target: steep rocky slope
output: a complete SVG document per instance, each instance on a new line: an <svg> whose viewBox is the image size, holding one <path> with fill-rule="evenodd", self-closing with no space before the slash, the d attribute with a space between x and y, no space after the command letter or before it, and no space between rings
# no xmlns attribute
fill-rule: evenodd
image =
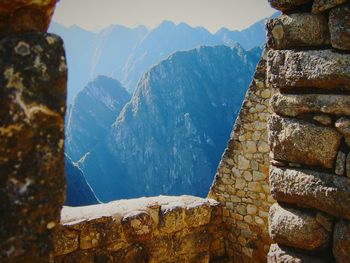
<svg viewBox="0 0 350 263"><path fill-rule="evenodd" d="M94 193L90 186L87 182L83 173L78 166L74 164L70 158L66 154L65 158L65 162L66 188L66 194L65 205L70 206L84 206L89 205L96 204L100 203Z"/></svg>
<svg viewBox="0 0 350 263"><path fill-rule="evenodd" d="M222 153L224 149L237 113L261 52L259 48L248 52L239 47L215 46L217 47L203 47L184 52L177 52L144 74L132 99L124 108L113 126L107 139L91 151L79 164L99 198L104 201L113 199L162 194L190 194L202 196L206 195Z"/></svg>
<svg viewBox="0 0 350 263"><path fill-rule="evenodd" d="M66 133L66 153L75 161L79 160L82 156L92 149L95 145L107 135L110 126L115 120L123 107L129 101L130 96L118 81L104 76L99 76L94 81L89 83L76 97L72 106L68 111Z"/></svg>

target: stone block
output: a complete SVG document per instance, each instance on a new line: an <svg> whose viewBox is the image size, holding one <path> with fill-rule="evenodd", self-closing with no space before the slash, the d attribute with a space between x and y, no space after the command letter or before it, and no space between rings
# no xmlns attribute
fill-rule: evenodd
<svg viewBox="0 0 350 263"><path fill-rule="evenodd" d="M350 191L350 181L348 178L326 173L308 170L298 169L279 168L272 166L270 168L270 187L272 195L278 201L297 205L301 207L314 208L334 216L342 218L350 219Z"/></svg>
<svg viewBox="0 0 350 263"><path fill-rule="evenodd" d="M335 126L338 131L344 136L346 144L350 147L350 118L342 117L335 122Z"/></svg>
<svg viewBox="0 0 350 263"><path fill-rule="evenodd" d="M149 263L153 263L165 261L168 259L172 258L173 254L173 240L171 236L154 236L156 237L152 237L152 239L145 243L146 248L149 256Z"/></svg>
<svg viewBox="0 0 350 263"><path fill-rule="evenodd" d="M64 119L66 99L66 84L67 74L63 44L62 40L55 35L34 33L21 36L6 37L0 40L0 99L0 165L1 169L0 192L0 225L3 226L0 231L0 251L5 252L0 254L0 261L5 262L7 257L14 258L19 257L23 254L33 255L32 262L36 262L38 257L46 257L52 249L51 237L53 228L60 223L60 211L64 201L65 188L64 167Z"/></svg>
<svg viewBox="0 0 350 263"><path fill-rule="evenodd" d="M346 155L344 151L340 150L337 155L335 167L335 173L340 176L343 176L345 174L346 160Z"/></svg>
<svg viewBox="0 0 350 263"><path fill-rule="evenodd" d="M345 90L350 90L350 54L339 53L333 50L326 49L324 50L309 50L305 51L285 50L269 50L267 54L267 82L270 87L283 89L286 88L306 88L337 89L341 88Z"/></svg>
<svg viewBox="0 0 350 263"><path fill-rule="evenodd" d="M195 255L204 252L208 252L209 250L210 245L211 241L211 236L207 229L198 229L198 230L191 231L193 232L187 234L186 232L182 233L182 232L177 233L174 238L174 243L173 247L175 256L176 255Z"/></svg>
<svg viewBox="0 0 350 263"><path fill-rule="evenodd" d="M301 5L311 2L311 0L268 0L271 6L274 8L283 12L288 10L293 9Z"/></svg>
<svg viewBox="0 0 350 263"><path fill-rule="evenodd" d="M286 207L283 207L278 204L274 204L270 209L269 216L269 234L272 239L279 244L311 251L322 249L329 245L330 237L330 232L325 229L316 219L316 214Z"/></svg>
<svg viewBox="0 0 350 263"><path fill-rule="evenodd" d="M329 255L325 253L321 253L314 255L304 254L302 251L276 244L272 244L270 248L267 258L268 263L330 263L334 262L334 259Z"/></svg>
<svg viewBox="0 0 350 263"><path fill-rule="evenodd" d="M113 221L114 220L110 217L100 217L87 222L84 222L80 224L81 229L79 242L80 246L80 249L85 250L93 248L102 247L106 242L106 241L108 234L108 227Z"/></svg>
<svg viewBox="0 0 350 263"><path fill-rule="evenodd" d="M210 202L195 202L195 203L188 205L185 210L185 221L188 227L198 227L206 225L208 225L210 221L211 217L211 207L209 203Z"/></svg>
<svg viewBox="0 0 350 263"><path fill-rule="evenodd" d="M0 1L0 38L6 35L15 34L29 32L46 32L48 28L57 0L13 0L9 1Z"/></svg>
<svg viewBox="0 0 350 263"><path fill-rule="evenodd" d="M135 244L131 244L126 248L111 254L112 259L110 260L103 259L99 260L93 261L94 263L101 262L113 262L134 263L148 263L146 252L143 246L139 245L141 244L133 243ZM74 263L80 261L73 261ZM80 263L85 263L84 261Z"/></svg>
<svg viewBox="0 0 350 263"><path fill-rule="evenodd" d="M132 211L124 216L121 221L123 232L127 240L127 241L131 242L140 241L144 241L149 239L154 227L155 227L152 217L146 212L144 211Z"/></svg>
<svg viewBox="0 0 350 263"><path fill-rule="evenodd" d="M295 117L303 114L310 113L321 113L333 115L343 115L350 116L350 95L333 95L331 96L323 94L285 94L277 93L272 97L270 101L273 111L278 114L284 116Z"/></svg>
<svg viewBox="0 0 350 263"><path fill-rule="evenodd" d="M288 49L298 47L319 47L321 46L330 45L330 34L329 34L327 17L324 15L317 15L309 13L297 13L289 15L282 15L279 17L269 20L266 25L267 33L267 43L269 48L278 49Z"/></svg>
<svg viewBox="0 0 350 263"><path fill-rule="evenodd" d="M173 233L178 231L184 228L185 227L184 216L184 204L180 203L179 204L175 203L176 204L163 205L160 210L160 218L159 227L160 231L167 233Z"/></svg>
<svg viewBox="0 0 350 263"><path fill-rule="evenodd" d="M348 263L350 258L350 222L345 220L339 220L335 225L333 237L333 253L336 259L336 263Z"/></svg>
<svg viewBox="0 0 350 263"><path fill-rule="evenodd" d="M346 175L349 179L350 177L350 152L347 156L346 163Z"/></svg>
<svg viewBox="0 0 350 263"><path fill-rule="evenodd" d="M329 18L329 25L331 36L331 42L333 47L336 48L343 50L350 50L350 5L348 4L333 9L330 11Z"/></svg>
<svg viewBox="0 0 350 263"><path fill-rule="evenodd" d="M346 2L348 0L314 0L312 8L312 12L316 14L326 11L333 8Z"/></svg>
<svg viewBox="0 0 350 263"><path fill-rule="evenodd" d="M342 136L335 129L327 127L319 126L295 119L287 118L283 118L276 115L270 116L269 127L270 131L269 136L269 141L272 152L272 157L277 160L287 161L293 163L297 163L315 166L322 166L326 168L332 168L337 155Z"/></svg>
<svg viewBox="0 0 350 263"><path fill-rule="evenodd" d="M68 228L70 227L58 226L60 227L56 227L54 234L53 240L54 246L54 256L58 256L65 255L77 250L79 247L79 232L73 229Z"/></svg>

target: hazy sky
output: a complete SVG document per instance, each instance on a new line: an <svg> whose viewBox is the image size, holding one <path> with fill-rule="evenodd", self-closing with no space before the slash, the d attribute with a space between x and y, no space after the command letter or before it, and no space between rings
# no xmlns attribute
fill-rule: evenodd
<svg viewBox="0 0 350 263"><path fill-rule="evenodd" d="M54 21L68 26L76 24L86 29L93 30L99 29L107 26L111 24L118 24L133 27L142 24L152 28L159 24L162 20L171 20L177 23L181 22L185 22L193 26L202 26L213 32L222 27L226 27L232 29L243 29L255 22L265 17L269 16L275 12L269 5L267 0L60 0L54 16Z"/></svg>

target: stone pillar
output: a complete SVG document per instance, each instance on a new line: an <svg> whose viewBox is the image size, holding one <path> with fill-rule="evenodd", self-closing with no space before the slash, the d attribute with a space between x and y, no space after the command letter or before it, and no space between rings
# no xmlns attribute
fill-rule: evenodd
<svg viewBox="0 0 350 263"><path fill-rule="evenodd" d="M269 121L269 143L271 151L270 180L271 193L278 203L271 207L269 214L269 235L276 244L271 246L268 256L268 262L349 262L350 254L350 175L350 137L350 53L350 8L347 0L302 0L269 0L272 6L283 12L281 16L267 22L268 51L267 58L267 85L277 90L270 103L274 112Z"/></svg>
<svg viewBox="0 0 350 263"><path fill-rule="evenodd" d="M39 0L14 0L0 2L0 143L0 252L0 262L48 262L52 251L52 230L59 224L60 212L64 199L65 188L64 171L64 121L66 94L66 82L67 72L63 42L59 37L45 33L48 26L56 1Z"/></svg>

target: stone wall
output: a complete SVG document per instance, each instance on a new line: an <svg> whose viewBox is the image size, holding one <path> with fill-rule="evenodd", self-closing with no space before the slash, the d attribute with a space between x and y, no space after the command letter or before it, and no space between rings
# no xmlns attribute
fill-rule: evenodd
<svg viewBox="0 0 350 263"><path fill-rule="evenodd" d="M52 249L52 229L59 224L60 211L63 204L65 191L63 149L64 139L64 121L66 94L66 83L67 73L63 43L59 37L45 33L56 1L38 0L13 0L0 2L0 146L0 262L48 262Z"/></svg>
<svg viewBox="0 0 350 263"><path fill-rule="evenodd" d="M268 234L268 213L270 206L275 202L270 194L268 179L269 167L269 154L270 150L268 145L267 122L271 112L269 101L274 91L266 86L266 53L264 52L263 56L257 67L256 73L247 93L226 149L219 166L215 179L208 196L220 202L223 207L223 219L226 229L225 233L226 245L226 251L231 261L236 262L266 262L266 257L271 241Z"/></svg>
<svg viewBox="0 0 350 263"><path fill-rule="evenodd" d="M217 201L187 196L177 197L159 196L161 197L117 201L106 204L75 208L65 207L62 212L61 226L56 229L54 240L55 250L55 262L73 262L77 263L102 262L126 262L135 263L140 262L161 263L172 263L185 262L193 263L216 262L224 253L224 247L220 244L223 238L221 226L221 208Z"/></svg>
<svg viewBox="0 0 350 263"><path fill-rule="evenodd" d="M269 87L278 90L271 100L271 106L274 113L269 120L269 144L271 149L270 186L273 197L279 202L270 208L269 219L269 232L272 240L278 244L272 245L268 257L268 262L350 262L350 157L349 153L350 117L350 7L347 0L302 0L269 0L272 6L284 12L281 16L272 20L267 24L268 38L267 69L267 82Z"/></svg>

